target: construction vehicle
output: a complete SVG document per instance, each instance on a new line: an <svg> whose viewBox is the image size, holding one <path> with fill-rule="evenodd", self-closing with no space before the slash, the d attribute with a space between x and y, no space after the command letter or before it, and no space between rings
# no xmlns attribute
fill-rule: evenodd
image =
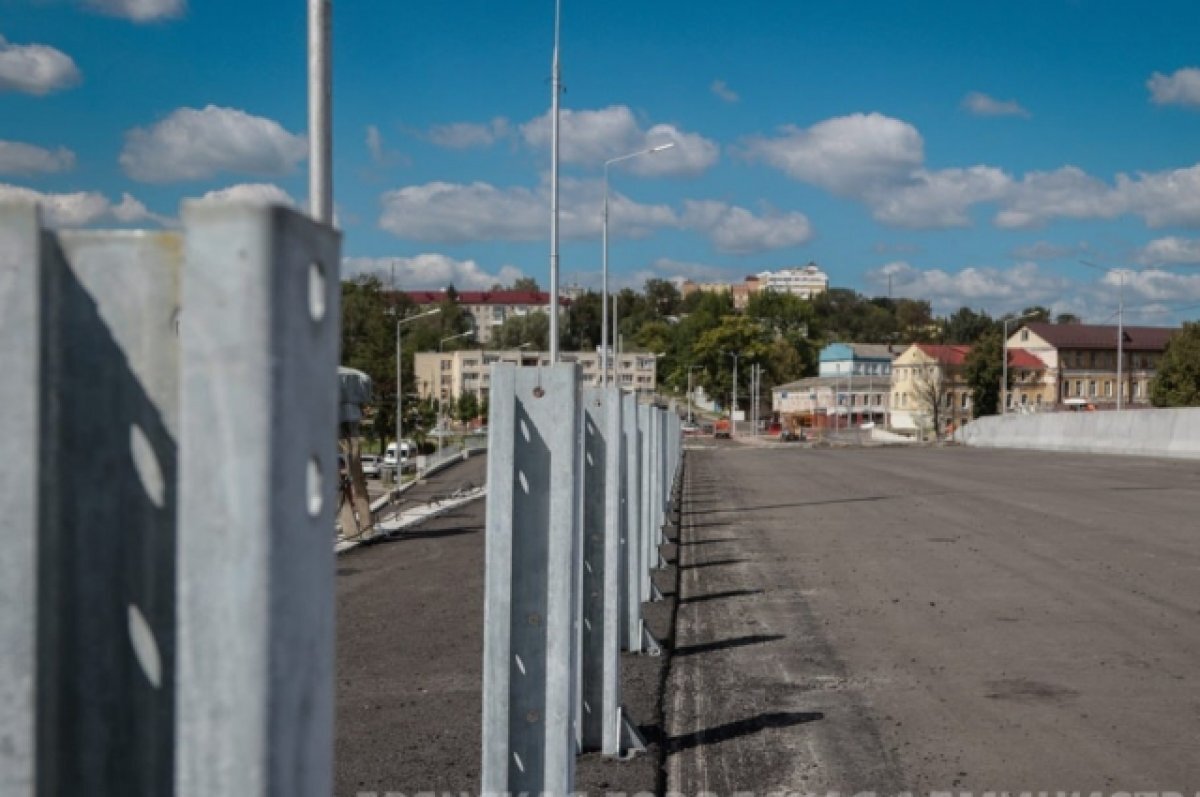
<svg viewBox="0 0 1200 797"><path fill-rule="evenodd" d="M721 418L716 421L713 428L713 435L715 439L731 439L731 421L727 418Z"/></svg>

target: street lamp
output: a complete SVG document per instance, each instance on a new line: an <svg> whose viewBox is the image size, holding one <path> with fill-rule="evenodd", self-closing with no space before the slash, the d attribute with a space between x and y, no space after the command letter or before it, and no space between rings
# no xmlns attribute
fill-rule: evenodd
<svg viewBox="0 0 1200 797"><path fill-rule="evenodd" d="M692 384L692 371L704 367L699 365L690 365L687 372L688 380L688 420L689 424L694 423L693 409L694 395Z"/></svg>
<svg viewBox="0 0 1200 797"><path fill-rule="evenodd" d="M1089 267L1107 272L1116 271L1119 276L1119 297L1117 335L1117 411L1121 411L1123 387L1122 381L1123 373L1123 304L1125 277L1125 269L1109 269L1088 261L1081 260L1080 263Z"/></svg>
<svg viewBox="0 0 1200 797"><path fill-rule="evenodd" d="M727 355L733 357L734 361L733 372L732 399L730 415L730 431L731 437L735 436L736 426L735 414L737 410L738 364L739 355L736 353L726 352Z"/></svg>
<svg viewBox="0 0 1200 797"><path fill-rule="evenodd" d="M608 240L609 204L608 179L609 167L614 164L626 160L671 149L676 145L673 141L667 143L610 159L604 162L603 178L604 192L602 238L602 289L601 382L602 386L608 384ZM616 317L614 304L613 334L615 354L616 334Z"/></svg>
<svg viewBox="0 0 1200 797"><path fill-rule="evenodd" d="M444 420L444 410L445 402L441 395L441 387L439 383L439 397L438 450L441 451L442 447L442 442L445 435ZM439 342L439 353L444 352L444 343L453 340L473 335L474 331L469 331L442 338Z"/></svg>
<svg viewBox="0 0 1200 797"><path fill-rule="evenodd" d="M1007 318L1002 320L1003 328L1002 359L1002 415L1008 415L1008 393L1009 391L1007 379L1008 365L1007 359L1008 343L1008 325L1028 318L1037 314L1032 312L1013 318Z"/></svg>
<svg viewBox="0 0 1200 797"><path fill-rule="evenodd" d="M396 428L397 462L399 459L399 447L402 442L402 387L401 326L440 313L442 308L438 307L410 317L397 319L396 326L396 377L397 381Z"/></svg>

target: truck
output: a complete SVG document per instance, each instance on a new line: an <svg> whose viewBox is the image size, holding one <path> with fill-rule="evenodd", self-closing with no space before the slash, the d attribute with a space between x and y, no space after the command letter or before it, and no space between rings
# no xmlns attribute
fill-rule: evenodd
<svg viewBox="0 0 1200 797"><path fill-rule="evenodd" d="M715 439L731 439L731 421L727 418L721 418L716 421L713 428L713 435Z"/></svg>

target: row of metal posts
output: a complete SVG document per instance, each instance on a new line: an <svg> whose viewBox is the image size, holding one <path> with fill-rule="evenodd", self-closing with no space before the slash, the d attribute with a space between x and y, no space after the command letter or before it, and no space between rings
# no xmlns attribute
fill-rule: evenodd
<svg viewBox="0 0 1200 797"><path fill-rule="evenodd" d="M659 549L682 459L680 419L675 411L643 403L616 387L583 387L576 364L523 368L500 363L493 368L490 397L484 643L482 790L484 795L531 794L565 795L573 792L575 756L580 752L627 753L643 745L634 724L621 708L620 650L657 655L661 649L643 623L642 603L659 598L650 575L664 564Z"/></svg>
<svg viewBox="0 0 1200 797"><path fill-rule="evenodd" d="M334 569L331 539L338 473L336 448L340 238L334 230L282 208L207 202L185 205L182 232L55 232L43 228L32 205L0 203L0 438L4 445L0 501L0 795L58 795L328 796L332 790Z"/></svg>

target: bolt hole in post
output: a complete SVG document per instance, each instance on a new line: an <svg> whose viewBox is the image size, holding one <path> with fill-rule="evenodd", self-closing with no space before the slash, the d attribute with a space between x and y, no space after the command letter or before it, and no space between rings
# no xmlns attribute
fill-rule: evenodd
<svg viewBox="0 0 1200 797"><path fill-rule="evenodd" d="M320 514L323 506L322 475L319 461L315 456L310 458L307 468L306 482L307 498L307 507L310 517L317 518Z"/></svg>
<svg viewBox="0 0 1200 797"><path fill-rule="evenodd" d="M324 269L320 262L314 261L309 265L309 279L308 284L309 292L309 311L314 322L320 322L324 318L326 311L326 283Z"/></svg>
<svg viewBox="0 0 1200 797"><path fill-rule="evenodd" d="M147 496L157 509L163 509L165 505L165 481L158 458L147 436L138 424L130 424L130 453L136 473Z"/></svg>

